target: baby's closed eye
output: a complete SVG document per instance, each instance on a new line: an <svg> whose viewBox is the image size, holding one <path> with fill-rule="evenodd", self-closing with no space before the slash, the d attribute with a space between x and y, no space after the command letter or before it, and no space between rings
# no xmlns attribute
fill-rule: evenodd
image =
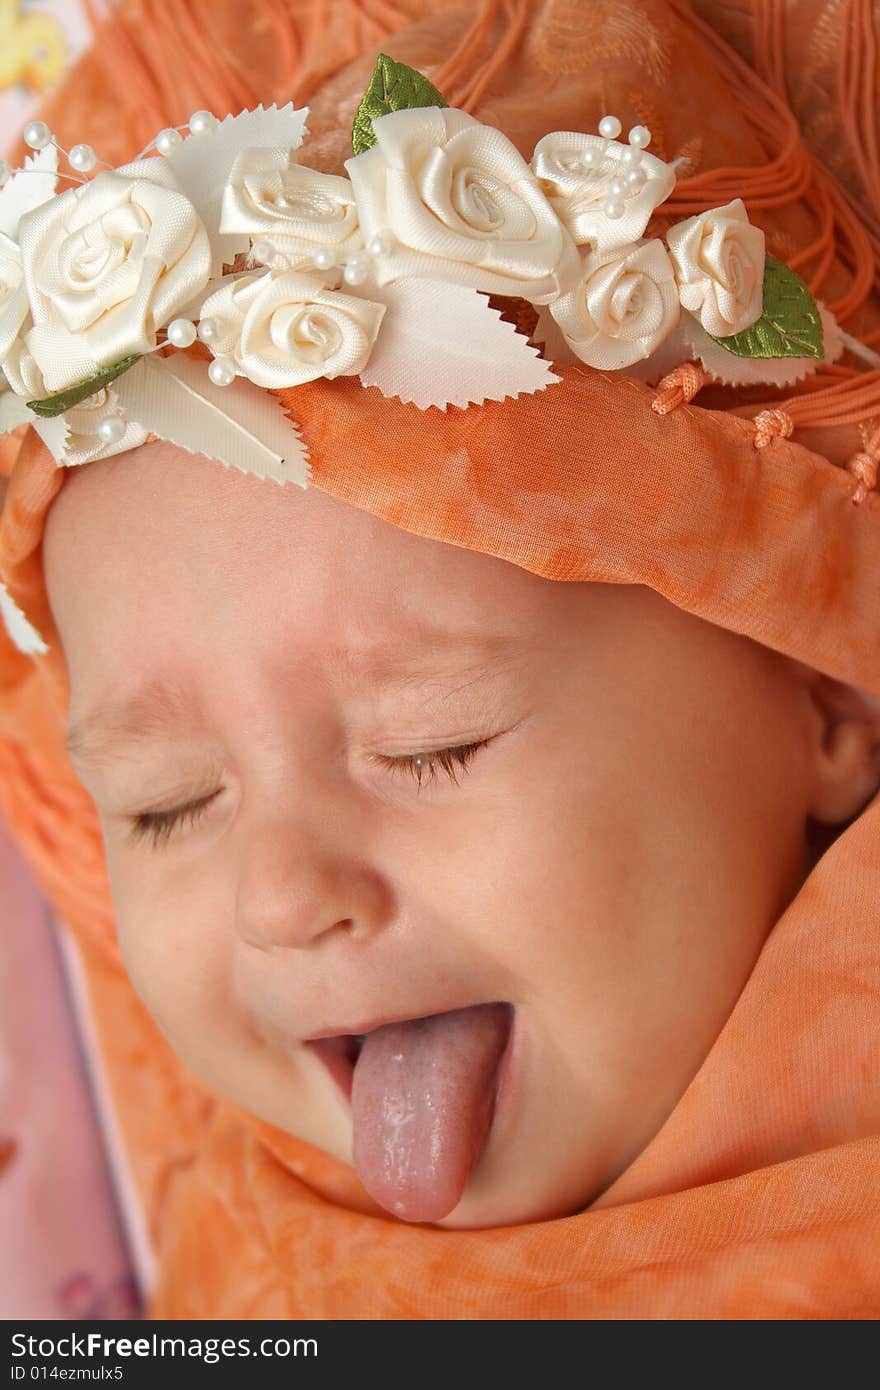
<svg viewBox="0 0 880 1390"><path fill-rule="evenodd" d="M426 785L433 780L437 765L457 785L456 768L467 769L476 754L498 736L491 736L480 740L452 747L392 757L381 754L371 754L368 759L394 772L411 773L421 789L423 772L427 769ZM154 847L168 840L181 828L198 824L207 806L219 796L222 788L206 796L170 808L142 812L131 818L130 840L137 842L147 838Z"/></svg>

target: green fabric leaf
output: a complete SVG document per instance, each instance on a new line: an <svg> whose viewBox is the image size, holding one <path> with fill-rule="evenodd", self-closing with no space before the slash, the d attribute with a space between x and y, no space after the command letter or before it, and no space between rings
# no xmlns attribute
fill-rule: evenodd
<svg viewBox="0 0 880 1390"><path fill-rule="evenodd" d="M741 357L761 358L810 357L820 360L824 357L823 328L819 309L804 281L786 265L767 255L765 259L762 315L749 328L728 337L711 337L725 349Z"/></svg>
<svg viewBox="0 0 880 1390"><path fill-rule="evenodd" d="M90 378L74 385L59 393L43 399L38 399L27 402L28 407L40 418L55 418L77 405L89 396L104 388L130 369L140 360L141 354L132 354L111 365L104 368Z"/></svg>
<svg viewBox="0 0 880 1390"><path fill-rule="evenodd" d="M433 106L446 107L448 103L439 91L417 70L395 60L380 52L368 86L360 102L353 124L352 145L355 157L375 145L376 139L372 124L373 119L397 110Z"/></svg>

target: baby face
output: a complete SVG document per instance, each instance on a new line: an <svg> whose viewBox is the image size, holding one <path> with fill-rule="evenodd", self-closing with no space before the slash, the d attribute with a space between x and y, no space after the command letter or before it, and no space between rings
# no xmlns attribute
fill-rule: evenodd
<svg viewBox="0 0 880 1390"><path fill-rule="evenodd" d="M48 589L70 672L74 764L100 815L121 948L133 984L170 1044L203 1082L260 1117L356 1166L369 1190L395 1216L451 1227L491 1226L568 1215L592 1202L661 1128L718 1035L769 931L805 876L806 735L798 688L785 657L687 614L644 586L554 583L495 558L415 536L318 491L262 481L154 443L130 454L73 471L50 515L44 546Z"/></svg>

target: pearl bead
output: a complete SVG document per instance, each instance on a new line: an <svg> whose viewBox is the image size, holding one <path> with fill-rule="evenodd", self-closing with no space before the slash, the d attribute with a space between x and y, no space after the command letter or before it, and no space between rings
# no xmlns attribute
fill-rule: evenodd
<svg viewBox="0 0 880 1390"><path fill-rule="evenodd" d="M276 248L270 240L263 238L253 242L253 253L257 261L266 264L271 263L276 253Z"/></svg>
<svg viewBox="0 0 880 1390"><path fill-rule="evenodd" d="M389 229L384 229L372 237L367 246L367 250L370 255L376 257L390 254L393 249L395 238Z"/></svg>
<svg viewBox="0 0 880 1390"><path fill-rule="evenodd" d="M645 173L639 168L629 168L625 174L624 178L627 185L632 188L640 188L645 181Z"/></svg>
<svg viewBox="0 0 880 1390"><path fill-rule="evenodd" d="M167 339L174 347L182 349L190 346L195 342L197 334L195 325L191 320L184 318L177 318L169 323L166 332Z"/></svg>
<svg viewBox="0 0 880 1390"><path fill-rule="evenodd" d="M369 272L369 263L367 257L361 253L356 253L347 260L343 273L343 278L348 285L357 285L364 282Z"/></svg>
<svg viewBox="0 0 880 1390"><path fill-rule="evenodd" d="M598 151L591 147L581 152L579 159L582 166L586 168L594 168L599 162L601 157Z"/></svg>
<svg viewBox="0 0 880 1390"><path fill-rule="evenodd" d="M219 124L218 120L210 111L202 109L194 112L189 121L189 129L191 133L197 135L207 133L214 129Z"/></svg>
<svg viewBox="0 0 880 1390"><path fill-rule="evenodd" d="M127 423L121 415L116 414L104 418L98 426L97 434L102 444L107 446L115 444L121 441L126 433Z"/></svg>
<svg viewBox="0 0 880 1390"><path fill-rule="evenodd" d="M651 132L645 125L637 125L630 130L628 137L630 145L642 149L646 147L650 142L651 138Z"/></svg>
<svg viewBox="0 0 880 1390"><path fill-rule="evenodd" d="M212 382L218 386L228 386L234 381L236 374L234 361L228 357L218 357L211 362L208 369L208 374Z"/></svg>
<svg viewBox="0 0 880 1390"><path fill-rule="evenodd" d="M4 159L0 159L0 187L4 186L12 176L12 169L8 161Z"/></svg>
<svg viewBox="0 0 880 1390"><path fill-rule="evenodd" d="M69 163L77 172L87 173L94 169L97 162L97 157L93 148L86 144L76 144L71 149L69 155Z"/></svg>
<svg viewBox="0 0 880 1390"><path fill-rule="evenodd" d="M620 135L622 128L621 122L616 116L606 115L600 121L598 127L599 132L603 137L614 139Z"/></svg>
<svg viewBox="0 0 880 1390"><path fill-rule="evenodd" d="M620 154L620 160L623 165L631 167L635 167L641 163L642 159L642 151L637 147L629 146L623 148Z"/></svg>
<svg viewBox="0 0 880 1390"><path fill-rule="evenodd" d="M622 197L625 193L626 189L624 181L618 178L614 178L609 185L609 191L612 196L617 198Z"/></svg>
<svg viewBox="0 0 880 1390"><path fill-rule="evenodd" d="M607 200L603 206L603 210L606 216L611 219L617 219L623 216L625 210L623 202L615 200Z"/></svg>
<svg viewBox="0 0 880 1390"><path fill-rule="evenodd" d="M182 139L180 132L173 128L166 128L157 135L155 141L155 145L160 154L165 155L171 154L175 149L181 145Z"/></svg>
<svg viewBox="0 0 880 1390"><path fill-rule="evenodd" d="M208 317L199 322L197 333L200 340L207 344L218 341L222 334L222 329L219 319Z"/></svg>
<svg viewBox="0 0 880 1390"><path fill-rule="evenodd" d="M51 143L54 137L48 125L44 121L34 120L26 125L23 132L24 143L34 150L41 150Z"/></svg>
<svg viewBox="0 0 880 1390"><path fill-rule="evenodd" d="M336 256L333 250L327 247L323 247L316 250L313 254L313 262L316 268L323 270L330 270L336 263Z"/></svg>

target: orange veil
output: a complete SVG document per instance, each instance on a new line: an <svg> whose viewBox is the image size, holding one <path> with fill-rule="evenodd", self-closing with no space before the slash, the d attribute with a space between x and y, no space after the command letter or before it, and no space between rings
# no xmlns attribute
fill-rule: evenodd
<svg viewBox="0 0 880 1390"><path fill-rule="evenodd" d="M468 411L424 412L346 378L299 387L289 400L310 447L314 485L411 531L500 556L551 579L649 584L678 605L880 697L880 357L880 103L877 18L870 0L749 0L736 11L717 0L488 0L479 5L433 0L126 0L44 114L63 144L85 139L118 163L198 107L224 112L292 98L311 107L302 162L340 173L355 109L379 50L421 69L451 102L503 130L526 155L549 129L593 130L604 112L647 125L660 158L687 158L655 229L741 195L773 254L796 270L841 323L852 343L838 360L789 389L703 385L697 401L681 373L659 386L578 365L559 368L564 386ZM564 1219L476 1232L402 1224L374 1205L348 1167L203 1090L171 1052L133 992L119 957L97 813L62 751L68 682L41 574L42 526L65 475L32 434L0 455L9 484L0 524L0 579L49 644L48 654L27 657L0 634L0 806L18 841L81 950L112 1091L159 1264L148 1315L165 1318L868 1318L880 1314L880 794L828 846L770 936L728 1021L678 1105L650 1144L587 1210Z"/></svg>

